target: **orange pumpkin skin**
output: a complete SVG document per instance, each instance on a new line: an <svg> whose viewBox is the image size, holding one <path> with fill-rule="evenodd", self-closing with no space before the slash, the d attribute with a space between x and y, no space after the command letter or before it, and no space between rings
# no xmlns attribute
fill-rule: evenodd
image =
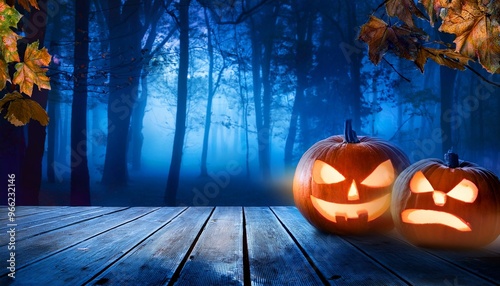
<svg viewBox="0 0 500 286"><path fill-rule="evenodd" d="M417 246L447 248L474 248L484 246L496 239L500 233L500 182L496 175L491 172L472 163L462 162L456 166L450 167L438 159L424 159L412 165L400 174L394 185L391 209L394 223L398 231L409 241ZM422 219L415 211L410 219L409 215L413 210L428 212L430 218ZM465 186L468 191L457 188L462 182L466 182ZM435 190L433 192L423 191L425 185ZM472 193L471 188L476 194L475 198L472 194L467 197L467 193ZM426 179L430 184L423 183Z"/></svg>
<svg viewBox="0 0 500 286"><path fill-rule="evenodd" d="M318 142L304 153L297 166L294 177L293 190L295 204L304 217L314 226L322 231L340 234L362 234L373 231L380 232L387 231L393 228L393 224L389 208L392 188L396 176L410 164L406 155L399 149L385 141L371 137L359 136L359 143L348 143L344 140L344 136L336 135ZM381 187L371 187L361 184L381 163L389 159L394 169L393 179L388 186ZM312 174L317 160L324 162L339 172L345 179L340 182L329 184L320 184L315 181ZM333 221L324 216L312 202L313 197L318 198L328 203L334 203L354 213L359 212L359 216L351 215L351 217L340 215ZM387 196L389 205L380 210L382 213L368 222L369 215L359 208L364 205L368 205L374 201ZM358 192L359 199L349 199L349 193L354 183Z"/></svg>

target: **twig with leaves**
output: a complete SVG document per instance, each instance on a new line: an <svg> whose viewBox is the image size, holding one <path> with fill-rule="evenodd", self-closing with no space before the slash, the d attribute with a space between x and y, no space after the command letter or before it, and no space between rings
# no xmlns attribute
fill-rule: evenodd
<svg viewBox="0 0 500 286"><path fill-rule="evenodd" d="M47 113L36 101L30 99L35 84L40 89L50 89L50 79L46 74L51 57L46 48L39 49L39 42L37 41L27 45L22 58L19 54L18 40L23 38L10 28L16 29L19 22L22 16L16 9L4 0L0 0L0 91L9 90L0 101L0 114L11 123L16 126L21 126L26 124L32 119L39 121L40 124L47 125L49 120ZM17 0L18 4L22 6L26 11L30 11L32 7L39 10L37 1L29 0Z"/></svg>
<svg viewBox="0 0 500 286"><path fill-rule="evenodd" d="M487 80L469 65L469 61L478 61L486 71L492 74L500 73L500 1L492 0L488 1L480 0L419 0L420 7L412 0L386 0L378 8L385 6L387 16L399 19L395 24L390 24L372 14L368 20L361 28L359 39L368 44L369 50L369 58L374 64L378 64L387 52L391 52L400 57L414 62L419 69L424 73L424 67L428 59L432 60L439 64L450 68L462 70L470 69L484 80ZM430 48L430 44L437 43L443 46L442 42L431 40L428 34L415 24L414 17L426 20L432 26L441 21L439 31L455 35L455 49L450 49L451 44L441 48ZM487 81L496 86L500 85L489 81ZM424 8L424 13L419 7Z"/></svg>

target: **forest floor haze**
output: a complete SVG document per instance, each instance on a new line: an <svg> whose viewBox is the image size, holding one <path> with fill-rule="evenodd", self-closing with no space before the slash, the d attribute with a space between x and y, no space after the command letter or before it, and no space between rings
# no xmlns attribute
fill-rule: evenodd
<svg viewBox="0 0 500 286"><path fill-rule="evenodd" d="M204 177L194 175L181 177L177 198L177 206L227 206L231 205L242 206L289 205L293 205L292 178L274 178L272 182L266 182L253 180L242 177L216 175ZM154 174L136 173L130 175L129 183L126 187L109 188L96 181L91 182L91 204L95 206L164 206L165 178ZM70 199L70 186L69 181L50 183L44 181L40 193L40 205L69 205Z"/></svg>

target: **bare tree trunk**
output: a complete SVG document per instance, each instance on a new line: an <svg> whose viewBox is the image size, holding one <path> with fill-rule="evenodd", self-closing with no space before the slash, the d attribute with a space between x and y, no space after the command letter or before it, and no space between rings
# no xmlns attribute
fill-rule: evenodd
<svg viewBox="0 0 500 286"><path fill-rule="evenodd" d="M109 84L110 88L108 100L108 133L105 160L102 183L108 186L125 186L128 180L127 157L127 151L132 111L137 97L140 73L141 43L142 37L141 33L142 27L139 15L140 0L128 0L123 4L118 0L110 1L107 18L110 38L110 67L111 71Z"/></svg>
<svg viewBox="0 0 500 286"><path fill-rule="evenodd" d="M212 40L212 31L206 7L204 9L205 22L207 30L207 50L209 58L208 83L208 91L206 112L205 119L205 126L204 130L202 151L201 166L201 176L208 176L207 165L208 143L210 131L211 124L212 106L214 94L213 72L214 68L214 52Z"/></svg>
<svg viewBox="0 0 500 286"><path fill-rule="evenodd" d="M261 172L263 179L269 180L271 176L270 171L270 153L271 131L271 115L272 87L270 73L272 55L273 51L274 33L279 6L278 1L272 5L265 6L263 14L258 17L250 17L250 28L252 51L252 68L254 91L254 98L258 146L259 162Z"/></svg>
<svg viewBox="0 0 500 286"><path fill-rule="evenodd" d="M149 73L143 69L141 77L141 91L140 96L137 100L135 108L133 109L131 127L131 145L132 169L136 171L141 169L141 164L142 150L144 138L142 131L143 129L143 121L147 104L148 94L148 86L147 77Z"/></svg>
<svg viewBox="0 0 500 286"><path fill-rule="evenodd" d="M180 176L180 172L185 134L186 130L186 116L187 108L188 86L189 49L189 12L190 0L180 0L178 7L179 11L179 28L180 32L179 39L180 50L178 76L178 96L177 101L176 124L174 139L171 165L170 166L165 193L165 205L176 205L176 199Z"/></svg>
<svg viewBox="0 0 500 286"><path fill-rule="evenodd" d="M57 143L58 135L58 131L60 128L61 100L61 94L57 85L55 87L54 80L62 78L57 75L50 75L52 82L52 89L49 93L48 106L48 114L49 118L57 118L57 120L51 120L51 121L47 128L47 156L46 160L47 166L47 178L49 183L56 183L56 170L55 166L56 158L56 147L61 145ZM66 30L67 31L61 23L61 17L54 17L53 30L50 36L51 40L49 49L51 54L60 54L60 45L54 43L64 37ZM66 7L60 7L60 13L67 13ZM55 64L53 60L51 65L55 66L54 70L58 70L57 66L60 64Z"/></svg>
<svg viewBox="0 0 500 286"><path fill-rule="evenodd" d="M238 78L240 101L242 111L241 113L243 126L244 136L245 159L246 175L248 179L250 176L250 159L249 140L248 117L248 87L246 75L247 71L245 62L240 52L240 48L239 44L240 40L238 36L238 32L235 25L234 30L234 34L236 42L236 47L238 62Z"/></svg>
<svg viewBox="0 0 500 286"><path fill-rule="evenodd" d="M73 160L71 162L71 189L70 204L74 206L81 205L90 205L90 179L88 167L87 146L88 148L87 127L87 83L89 59L88 53L89 49L89 41L88 37L89 31L89 16L90 2L86 0L76 0L75 11L75 39L74 62L74 87L72 107L71 130L71 147Z"/></svg>
<svg viewBox="0 0 500 286"><path fill-rule="evenodd" d="M55 183L56 179L54 163L55 165L56 142L56 138L58 127L58 119L50 122L48 126L47 151L47 178L49 183ZM49 92L48 114L49 118L60 118L60 108L58 100L59 95L57 91Z"/></svg>
<svg viewBox="0 0 500 286"><path fill-rule="evenodd" d="M265 158L263 157L261 145L261 136L262 136L260 131L263 127L262 106L262 83L260 74L261 68L261 64L262 50L261 43L259 37L259 29L253 16L250 20L250 27L251 49L252 50L251 57L252 74L253 90L253 100L255 112L255 123L257 131L259 165L262 170L263 168Z"/></svg>
<svg viewBox="0 0 500 286"><path fill-rule="evenodd" d="M42 177L42 161L45 149L46 127L41 125L36 121L32 120L27 127L27 142L24 157L21 166L18 196L18 201L19 205L39 205L39 195ZM44 47L44 43L46 28L46 24L34 30L26 32L28 44L39 40L39 48ZM34 87L31 98L41 105L40 106L45 109L48 101L48 90L44 89L40 90ZM37 13L29 13L29 19L30 23L36 23L35 17L37 16ZM46 2L46 0L42 0L41 2ZM19 54L24 54L24 51Z"/></svg>
<svg viewBox="0 0 500 286"><path fill-rule="evenodd" d="M311 67L312 57L312 23L314 18L314 14L310 4L308 3L306 12L302 9L303 7L296 5L297 25L296 31L297 41L297 50L295 56L296 74L297 78L295 98L292 109L288 133L285 144L284 155L285 167L288 169L292 169L293 165L293 149L295 144L297 131L298 120L301 109L304 109L303 104L305 96L305 90L307 86L308 79L307 79L309 71ZM302 117L302 122L305 123L306 119Z"/></svg>
<svg viewBox="0 0 500 286"><path fill-rule="evenodd" d="M130 142L132 170L136 171L141 169L142 150L144 138L143 132L143 121L145 114L149 94L147 78L150 73L150 68L149 66L151 59L160 49L171 37L176 29L172 29L166 37L158 45L154 52L152 51L154 42L157 37L157 24L158 20L163 13L161 7L163 4L167 8L173 0L164 1L162 0L149 1L144 2L144 14L147 15L141 34L145 33L149 27L151 28L143 48L140 50L143 57L143 61L137 74L140 74L141 80L141 93L137 95L137 99L136 104L132 112L131 125L131 138Z"/></svg>
<svg viewBox="0 0 500 286"><path fill-rule="evenodd" d="M0 145L0 175L4 178L8 178L8 175L14 174L16 177L16 182L20 182L18 180L20 173L21 164L23 161L25 150L24 128L14 126L0 115L0 132L1 136ZM0 205L8 205L8 184L0 184ZM0 96L4 96L0 92Z"/></svg>
<svg viewBox="0 0 500 286"><path fill-rule="evenodd" d="M351 59L352 61L349 67L350 68L351 86L350 102L352 111L353 129L359 132L361 128L361 103L362 99L361 84L361 76L362 62L363 54L359 53L354 53ZM355 46L355 40L357 36L356 31L353 27L357 27L356 15L357 17L358 12L356 9L356 1L346 0L346 4L348 11L347 11L349 15L347 29L346 33L348 42L351 46Z"/></svg>
<svg viewBox="0 0 500 286"><path fill-rule="evenodd" d="M440 122L442 131L442 154L444 154L453 147L453 130L452 125L457 123L453 119L456 115L453 106L454 88L457 71L446 67L440 67L440 84L441 106L441 118ZM427 156L431 156L433 154L426 154Z"/></svg>

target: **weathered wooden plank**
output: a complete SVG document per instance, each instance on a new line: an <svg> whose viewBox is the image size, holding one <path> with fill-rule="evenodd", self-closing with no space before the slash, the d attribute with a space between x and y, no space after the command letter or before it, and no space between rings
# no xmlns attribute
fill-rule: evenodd
<svg viewBox="0 0 500 286"><path fill-rule="evenodd" d="M30 238L30 237L59 228L64 227L67 225L93 218L96 218L102 215L122 209L125 209L122 207L90 208L86 211L80 212L80 210L84 210L86 207L75 207L76 213L70 211L73 208L66 208L61 211L64 215L33 222L22 218L17 225L16 230L16 240L18 241ZM8 238L2 236L0 239L0 246L4 245L8 242ZM52 216L56 214L51 212ZM7 231L2 229L2 232Z"/></svg>
<svg viewBox="0 0 500 286"><path fill-rule="evenodd" d="M244 281L243 256L243 219L241 207L217 207L214 212L190 255L189 259L183 268L175 285L243 285Z"/></svg>
<svg viewBox="0 0 500 286"><path fill-rule="evenodd" d="M201 231L203 226L206 222L213 208L205 207L198 207L196 208L189 208L184 212L151 236L110 267L88 284L93 285L162 285L169 282L184 259L186 259L189 250Z"/></svg>
<svg viewBox="0 0 500 286"><path fill-rule="evenodd" d="M458 281L462 285L493 285L488 281L483 279L478 276L463 270L435 256L430 254L424 250L390 236L372 235L373 236L359 237L351 236L343 238L365 253L370 256L408 282L412 285L452 285Z"/></svg>
<svg viewBox="0 0 500 286"><path fill-rule="evenodd" d="M303 248L314 264L328 281L333 285L406 285L408 284L383 267L338 236L320 232L311 225L306 220L295 207L272 207L273 211L302 248Z"/></svg>
<svg viewBox="0 0 500 286"><path fill-rule="evenodd" d="M248 250L248 258L250 269L250 280L253 285L324 285L318 275L289 235L269 208L265 207L245 207L244 214L246 226L246 234Z"/></svg>
<svg viewBox="0 0 500 286"><path fill-rule="evenodd" d="M52 212L56 213L68 207L57 206L43 207L35 206L37 207L29 206L16 206L14 212L16 219L23 217L33 216L37 216L43 213ZM1 216L0 219L1 223L2 222L6 220L10 218L6 216ZM8 212L7 208L5 206L5 212Z"/></svg>
<svg viewBox="0 0 500 286"><path fill-rule="evenodd" d="M100 209L99 207L65 207L67 208L55 209L50 211L37 213L32 215L19 217L15 217L15 223L21 228L27 228L47 221L51 221L57 218L62 218L65 216L70 216L85 212L89 212L94 211ZM2 232L6 227L0 223L0 232ZM32 208L38 208L37 206Z"/></svg>
<svg viewBox="0 0 500 286"><path fill-rule="evenodd" d="M179 208L161 208L147 214L134 220L105 232L91 238L40 261L29 265L17 271L15 282L21 285L81 285L83 284L129 251L135 246L167 223L182 210ZM4 276L0 278L0 284L7 282L9 278ZM100 232L102 229L94 229L95 232ZM145 256L140 259L146 259Z"/></svg>
<svg viewBox="0 0 500 286"><path fill-rule="evenodd" d="M100 215L90 219L84 220L77 224L74 224L35 236L25 240L20 240L16 242L16 263L17 269L19 269L44 258L66 249L76 244L105 232L118 226L134 220L154 210L153 208L140 207L136 207L117 212L113 212L100 216ZM0 268L0 276L5 275L9 270L5 268Z"/></svg>
<svg viewBox="0 0 500 286"><path fill-rule="evenodd" d="M500 254L491 251L485 248L484 249L468 250L445 250L421 248L423 250L465 270L475 274L495 284L500 284L500 272L498 267L493 267L493 265L500 265ZM403 237L397 232L392 232L390 235L399 240L405 241ZM461 285L460 281L457 276L456 282Z"/></svg>
<svg viewBox="0 0 500 286"><path fill-rule="evenodd" d="M482 250L457 251L435 250L429 250L429 252L449 262L475 274L497 285L500 285L500 254ZM456 280L459 285L463 284L457 276Z"/></svg>

